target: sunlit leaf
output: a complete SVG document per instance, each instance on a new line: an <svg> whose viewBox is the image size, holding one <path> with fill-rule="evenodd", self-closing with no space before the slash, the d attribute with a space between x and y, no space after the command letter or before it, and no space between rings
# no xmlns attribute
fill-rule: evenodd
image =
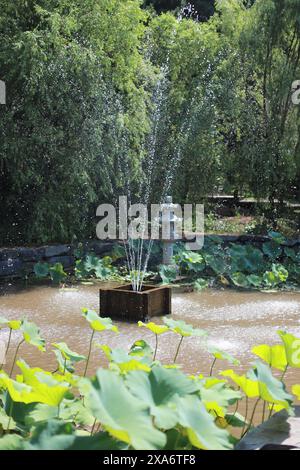
<svg viewBox="0 0 300 470"><path fill-rule="evenodd" d="M300 399L300 385L296 384L298 385L293 385L292 388L292 393L296 396L299 401Z"/></svg>
<svg viewBox="0 0 300 470"><path fill-rule="evenodd" d="M264 361L270 366L280 370L284 370L286 368L287 364L285 349L283 345L276 345L272 346L264 345L258 345L252 348L252 352L259 357Z"/></svg>
<svg viewBox="0 0 300 470"><path fill-rule="evenodd" d="M0 317L0 329L5 327L9 328L13 330L19 330L21 327L22 321L20 320L10 320L3 317Z"/></svg>
<svg viewBox="0 0 300 470"><path fill-rule="evenodd" d="M184 337L194 336L203 337L207 336L207 332L201 329L195 328L191 325L186 323L182 320L175 320L170 318L164 317L164 323L174 332Z"/></svg>
<svg viewBox="0 0 300 470"><path fill-rule="evenodd" d="M87 309L82 309L84 318L88 321L92 329L96 331L101 331L110 330L114 332L118 333L118 328L114 325L113 324L111 319L107 318L99 317L95 311Z"/></svg>
<svg viewBox="0 0 300 470"><path fill-rule="evenodd" d="M155 322L144 323L140 321L138 323L139 328L140 327L144 327L148 329L157 335L160 335L168 331L170 331L169 330L168 326L164 325L160 325L153 323Z"/></svg>
<svg viewBox="0 0 300 470"><path fill-rule="evenodd" d="M62 400L69 388L69 384L65 382L57 380L54 374L52 374L37 368L31 368L23 361L18 361L16 365L21 369L22 375L17 377L17 381L23 385L30 386L32 391L32 395L36 397L36 402L43 403L57 407ZM12 399L16 401L23 401L21 400L17 400L11 395Z"/></svg>
<svg viewBox="0 0 300 470"><path fill-rule="evenodd" d="M258 382L254 380L252 380L246 377L246 375L240 375L236 374L233 370L226 370L221 372L220 371L220 375L227 377L230 377L233 382L243 391L248 398L254 398L259 396L259 389Z"/></svg>
<svg viewBox="0 0 300 470"><path fill-rule="evenodd" d="M285 349L287 361L289 366L299 368L300 366L300 338L297 337L289 333L282 331L278 331L278 333L283 342Z"/></svg>

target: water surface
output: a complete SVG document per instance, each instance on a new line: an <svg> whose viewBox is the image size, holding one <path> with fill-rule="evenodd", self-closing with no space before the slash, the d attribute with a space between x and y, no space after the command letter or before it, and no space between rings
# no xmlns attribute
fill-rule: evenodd
<svg viewBox="0 0 300 470"><path fill-rule="evenodd" d="M276 332L282 328L300 337L300 293L280 293L240 292L228 289L226 290L207 290L200 293L173 293L172 305L174 318L183 320L208 331L208 343L235 355L241 362L241 366L234 368L241 371L245 370L255 359L250 349L257 344L273 344L281 342ZM20 355L32 366L40 366L48 370L54 370L56 366L55 356L52 352L51 342L65 341L70 348L81 354L87 353L90 336L90 330L85 320L81 315L81 307L87 307L99 311L99 284L91 286L80 286L75 290L60 289L49 286L34 286L21 289L10 285L3 289L0 298L0 315L11 319L25 317L39 325L42 335L47 341L47 353L42 353L29 345L23 344L20 349ZM208 374L212 362L202 338L186 338L183 342L178 361L186 372ZM113 347L128 349L134 341L142 337L154 347L155 342L151 331L139 328L136 324L116 322L120 330L119 336L109 331L97 334L98 342ZM170 332L160 337L157 357L166 363L172 362L178 343L179 338ZM101 350L93 350L89 371L94 372L99 365L106 365L106 360ZM287 383L300 383L300 368L299 372L291 371L287 374ZM216 366L216 371L230 367L227 363L219 361ZM0 340L7 340L9 333L5 330L0 330ZM20 336L14 332L12 346L16 346ZM13 351L12 347L8 360L8 367L12 359ZM161 317L153 320L161 323Z"/></svg>

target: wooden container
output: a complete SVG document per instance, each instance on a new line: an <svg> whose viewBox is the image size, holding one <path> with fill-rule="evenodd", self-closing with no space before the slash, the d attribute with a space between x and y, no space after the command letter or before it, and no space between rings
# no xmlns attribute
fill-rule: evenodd
<svg viewBox="0 0 300 470"><path fill-rule="evenodd" d="M146 321L152 317L157 316L162 316L171 314L171 288L163 286L156 287L158 286L144 285L141 292L134 292L131 285L125 285L116 288L104 289L100 289L100 316L105 317L109 317L113 319L128 321Z"/></svg>

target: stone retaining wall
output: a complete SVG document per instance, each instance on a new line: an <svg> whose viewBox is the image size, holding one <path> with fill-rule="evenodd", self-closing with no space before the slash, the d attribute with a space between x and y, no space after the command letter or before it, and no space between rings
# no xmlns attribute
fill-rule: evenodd
<svg viewBox="0 0 300 470"><path fill-rule="evenodd" d="M61 263L68 272L74 268L75 263L74 250L78 247L66 244L54 245L36 247L0 248L0 278L21 277L32 274L34 265L41 260L50 264ZM260 247L265 242L270 240L269 236L246 235L219 235L225 245L229 245L230 243L245 244L250 243ZM85 253L93 252L99 256L104 256L111 252L116 242L95 240L85 243L83 248ZM295 240L290 240L285 243L286 246L293 247L300 246L300 239Z"/></svg>
<svg viewBox="0 0 300 470"><path fill-rule="evenodd" d="M36 247L0 248L0 278L13 277L23 277L32 274L34 265L40 261L47 262L50 264L61 263L66 270L73 270L75 263L74 250L78 247L65 244L60 245L55 245ZM113 249L114 243L107 241L92 241L84 244L84 248L83 249L85 253L94 252L96 255L103 256L110 252Z"/></svg>

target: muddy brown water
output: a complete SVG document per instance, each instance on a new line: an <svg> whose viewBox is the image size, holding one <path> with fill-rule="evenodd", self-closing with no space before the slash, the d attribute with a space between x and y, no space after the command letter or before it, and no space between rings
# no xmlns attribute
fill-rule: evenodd
<svg viewBox="0 0 300 470"><path fill-rule="evenodd" d="M300 337L300 293L278 293L240 292L228 289L226 290L208 290L198 293L185 293L173 292L172 302L173 318L183 320L207 331L209 344L229 352L240 360L242 365L232 367L238 372L245 371L256 358L251 352L253 345L281 343L276 331L284 329ZM91 331L81 313L81 308L86 307L99 311L99 284L86 286L82 285L73 290L61 289L48 286L34 286L21 289L9 286L2 290L0 297L0 315L12 319L25 317L39 325L41 332L47 343L47 353L42 353L32 346L25 344L21 346L19 355L32 366L39 366L51 371L56 368L55 356L52 352L51 342L65 341L71 349L82 354L87 354ZM202 338L185 338L177 361L185 372L208 374L212 361ZM138 339L143 338L154 347L155 341L153 334L148 330L139 328L136 324L115 322L119 328L121 334L117 335L111 332L97 333L97 342L115 348L122 348L126 350ZM157 356L163 363L171 363L177 347L179 338L170 332L160 337ZM92 374L99 366L108 364L101 350L95 349L92 354L89 370ZM287 386L300 382L300 370L289 370L286 376ZM10 353L7 360L6 369L10 366L15 347L20 339L19 335L14 332ZM217 361L215 371L232 368L227 362ZM0 334L0 341L8 341L8 331L1 329ZM153 320L162 323L161 317ZM82 371L82 366L78 366L78 372Z"/></svg>

